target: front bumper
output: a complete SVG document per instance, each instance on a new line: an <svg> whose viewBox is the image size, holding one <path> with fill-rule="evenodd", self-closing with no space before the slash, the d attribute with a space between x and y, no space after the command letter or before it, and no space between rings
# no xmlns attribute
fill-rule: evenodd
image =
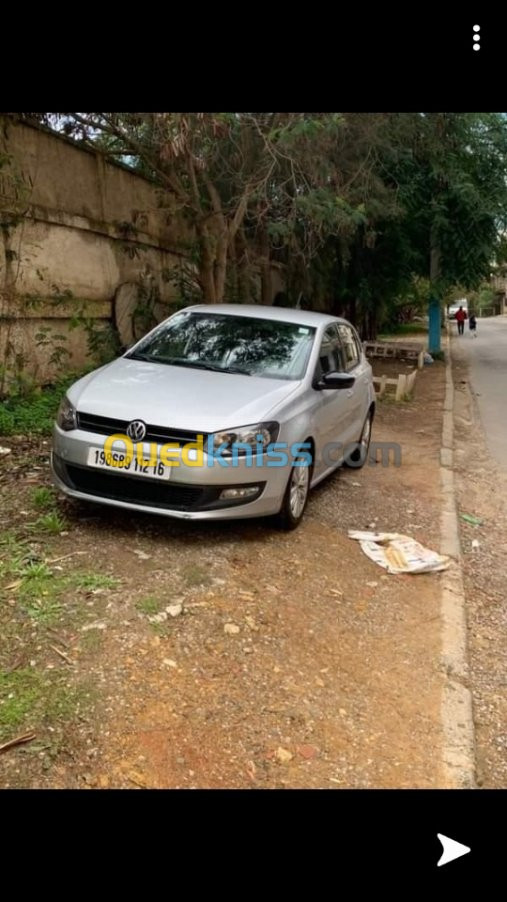
<svg viewBox="0 0 507 902"><path fill-rule="evenodd" d="M187 466L181 460L177 467L173 467L168 481L103 470L86 466L89 448L103 449L103 437L81 431L66 433L55 426L53 434L53 451L51 458L53 480L57 488L70 497L108 505L189 520L215 520L248 518L273 515L280 510L289 474L284 467L268 467L254 463L250 466L240 459L235 466L222 466L204 456L204 466ZM226 500L219 498L223 489L257 485L259 493L252 499Z"/></svg>

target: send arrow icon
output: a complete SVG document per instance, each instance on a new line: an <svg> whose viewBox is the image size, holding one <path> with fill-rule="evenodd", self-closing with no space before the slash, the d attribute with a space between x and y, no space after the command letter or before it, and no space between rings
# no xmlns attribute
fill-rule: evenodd
<svg viewBox="0 0 507 902"><path fill-rule="evenodd" d="M441 843L443 848L443 852L437 864L438 868L439 867L467 854L472 850L470 848L442 834L436 834Z"/></svg>

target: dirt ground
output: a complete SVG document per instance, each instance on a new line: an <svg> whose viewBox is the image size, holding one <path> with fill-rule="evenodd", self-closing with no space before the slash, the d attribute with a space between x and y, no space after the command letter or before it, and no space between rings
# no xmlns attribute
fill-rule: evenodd
<svg viewBox="0 0 507 902"><path fill-rule="evenodd" d="M506 788L507 782L507 611L505 603L505 558L507 550L507 476L496 464L487 450L476 401L469 384L467 368L458 343L453 342L453 371L455 390L455 468L460 512L477 516L482 521L480 525L472 525L460 518L462 553L467 601L470 671L473 694L478 784L487 788Z"/></svg>
<svg viewBox="0 0 507 902"><path fill-rule="evenodd" d="M0 785L7 787L244 787L436 787L442 785L440 707L442 677L440 659L440 575L390 576L368 559L346 530L371 526L405 532L438 550L440 514L439 458L445 366L436 363L418 373L414 400L400 404L380 402L373 438L402 444L402 467L367 466L361 471L339 471L313 492L303 525L293 534L279 533L268 520L202 525L72 503L40 489L50 485L48 466L49 444L26 437L1 440L13 452L0 462L2 556L0 618L0 744L32 730L34 739L0 753Z"/></svg>

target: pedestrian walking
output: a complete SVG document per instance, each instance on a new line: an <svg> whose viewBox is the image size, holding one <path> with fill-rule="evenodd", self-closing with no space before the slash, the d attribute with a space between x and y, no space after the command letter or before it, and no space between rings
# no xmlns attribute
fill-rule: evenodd
<svg viewBox="0 0 507 902"><path fill-rule="evenodd" d="M471 313L469 319L469 328L472 336L475 338L477 337L477 321L476 317L474 313Z"/></svg>
<svg viewBox="0 0 507 902"><path fill-rule="evenodd" d="M461 305L456 314L456 319L458 327L458 334L461 335L464 333L464 323L467 317L466 312Z"/></svg>

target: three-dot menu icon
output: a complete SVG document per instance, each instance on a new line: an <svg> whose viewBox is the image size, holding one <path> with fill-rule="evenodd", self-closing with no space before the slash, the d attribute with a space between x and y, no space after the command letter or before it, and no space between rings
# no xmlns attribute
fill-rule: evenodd
<svg viewBox="0 0 507 902"><path fill-rule="evenodd" d="M473 27L473 51L480 51L480 26L476 24Z"/></svg>

